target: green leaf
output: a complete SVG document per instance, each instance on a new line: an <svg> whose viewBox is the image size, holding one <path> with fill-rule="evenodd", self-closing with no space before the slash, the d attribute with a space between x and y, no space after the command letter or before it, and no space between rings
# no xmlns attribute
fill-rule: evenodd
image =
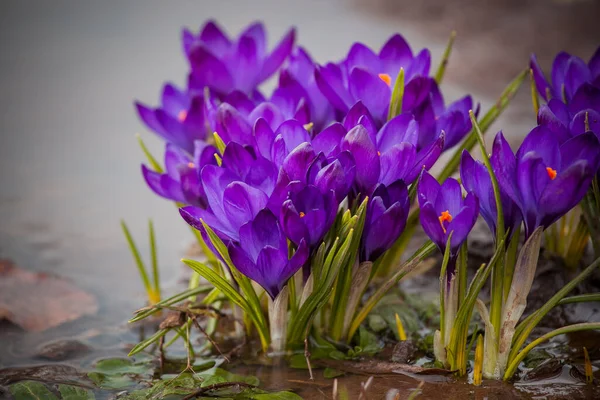
<svg viewBox="0 0 600 400"><path fill-rule="evenodd" d="M388 120L393 118L402 113L402 109L403 99L405 87L405 73L404 68L400 68L399 72L396 79L394 87L392 92L390 104L388 114Z"/></svg>
<svg viewBox="0 0 600 400"><path fill-rule="evenodd" d="M506 380L511 379L520 363L527 355L530 351L540 344L556 336L563 334L571 333L579 331L596 330L600 330L600 323L582 323L571 325L554 330L533 341L520 352L514 358L510 363L504 374L503 379Z"/></svg>
<svg viewBox="0 0 600 400"><path fill-rule="evenodd" d="M129 353L128 352L128 356L132 356L138 353L153 343L158 341L162 336L166 335L169 331L169 329L161 329L153 334L152 336L139 343L131 349Z"/></svg>
<svg viewBox="0 0 600 400"><path fill-rule="evenodd" d="M110 374L134 374L138 375L151 373L151 368L149 368L147 364L136 364L129 359L113 358L98 361L95 366L95 371Z"/></svg>
<svg viewBox="0 0 600 400"><path fill-rule="evenodd" d="M241 308L248 314L252 314L252 311L246 299L240 295L230 283L210 268L203 264L197 261L188 259L182 259L183 262L221 291L228 299Z"/></svg>
<svg viewBox="0 0 600 400"><path fill-rule="evenodd" d="M160 164L159 163L152 155L149 151L142 139L140 135L138 135L140 134L136 135L139 144L141 148L152 168L155 172L159 173L163 173L164 171Z"/></svg>
<svg viewBox="0 0 600 400"><path fill-rule="evenodd" d="M343 375L346 373L343 371L342 371L328 367L324 369L323 374L324 378L328 379L332 379Z"/></svg>
<svg viewBox="0 0 600 400"><path fill-rule="evenodd" d="M519 88L527 76L529 70L524 70L507 86L497 101L479 121L479 127L484 134L491 125L502 113L516 93ZM464 150L470 151L477 143L475 128L473 128L471 132L457 149L438 176L438 181L442 183L455 172L460 163L462 152Z"/></svg>
<svg viewBox="0 0 600 400"><path fill-rule="evenodd" d="M58 398L42 383L35 381L21 381L10 386L9 390L15 400L58 400Z"/></svg>
<svg viewBox="0 0 600 400"><path fill-rule="evenodd" d="M436 248L435 244L429 241L420 249L393 275L377 289L377 291L365 302L363 306L358 312L354 318L348 333L348 338L353 337L360 325L385 294L405 276L410 272L416 268L423 259L433 252Z"/></svg>
<svg viewBox="0 0 600 400"><path fill-rule="evenodd" d="M199 286L192 289L189 289L182 292L159 302L152 307L145 308L136 313L135 317L134 317L127 322L132 323L139 321L160 311L164 307L168 307L170 306L186 300L187 298L211 291L215 289L211 286L203 285L205 286Z"/></svg>
<svg viewBox="0 0 600 400"><path fill-rule="evenodd" d="M92 391L83 388L69 385L59 384L58 389L60 393L63 400L95 400L95 397Z"/></svg>
<svg viewBox="0 0 600 400"><path fill-rule="evenodd" d="M260 384L260 380L257 377L249 375L241 375L230 372L220 368L213 368L211 369L196 375L203 380L218 378L222 379L223 382L241 382L246 383L250 385L257 386ZM202 386L208 386L207 384Z"/></svg>
<svg viewBox="0 0 600 400"><path fill-rule="evenodd" d="M448 43L446 48L443 54L442 60L441 60L436 73L435 79L438 84L441 84L448 62L453 46L456 35L456 31L452 31L450 35Z"/></svg>
<svg viewBox="0 0 600 400"><path fill-rule="evenodd" d="M151 377L153 373L153 368L147 363L135 363L128 359L112 358L98 361L95 366L93 371L88 373L88 377L99 387L105 389L123 389L134 386L139 381L141 377Z"/></svg>
<svg viewBox="0 0 600 400"><path fill-rule="evenodd" d="M127 241L131 252L134 259L146 291L149 295L153 290L152 286L150 283L144 262L142 261L140 253L126 224L122 219L121 224L122 229Z"/></svg>
<svg viewBox="0 0 600 400"><path fill-rule="evenodd" d="M532 331L546 314L553 308L570 292L580 283L592 274L593 271L600 266L600 258L598 258L575 278L572 280L562 288L549 300L539 309L533 313L516 327L514 337L510 354L508 358L508 363L512 364L514 359L517 355L517 353L526 341Z"/></svg>

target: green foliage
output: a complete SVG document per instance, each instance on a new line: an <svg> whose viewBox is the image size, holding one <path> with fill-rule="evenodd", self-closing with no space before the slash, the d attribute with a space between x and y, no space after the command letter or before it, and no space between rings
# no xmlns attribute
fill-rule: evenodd
<svg viewBox="0 0 600 400"><path fill-rule="evenodd" d="M301 399L298 395L285 391L271 393L255 388L260 383L257 377L235 374L219 368L213 368L201 373L193 374L189 372L174 376L165 376L160 380L154 381L151 388L133 391L121 398L125 400L138 400L172 398L179 399L191 394L202 388L210 389L212 385L222 386L205 393L206 397L199 396L198 398L218 398L238 400L296 400ZM234 385L240 383L248 386ZM233 385L225 385L229 382Z"/></svg>
<svg viewBox="0 0 600 400"><path fill-rule="evenodd" d="M58 400L58 397L53 393L43 384L39 382L35 381L21 381L10 386L9 390L13 397L17 400Z"/></svg>
<svg viewBox="0 0 600 400"><path fill-rule="evenodd" d="M99 387L103 389L123 389L135 386L138 381L143 378L147 379L151 377L154 371L153 367L147 363L136 363L129 359L112 358L98 361L93 371L88 373L88 377Z"/></svg>

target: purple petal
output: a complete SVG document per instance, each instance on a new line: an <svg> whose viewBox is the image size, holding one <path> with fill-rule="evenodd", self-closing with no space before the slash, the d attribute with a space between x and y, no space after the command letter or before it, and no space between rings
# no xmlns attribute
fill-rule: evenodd
<svg viewBox="0 0 600 400"><path fill-rule="evenodd" d="M419 205L422 207L428 202L434 205L437 201L438 196L441 189L441 185L437 181L435 178L425 171L422 175L418 184L418 188L417 189Z"/></svg>
<svg viewBox="0 0 600 400"><path fill-rule="evenodd" d="M312 143L313 148L316 153L322 152L327 157L332 156L338 153L343 138L347 132L341 123L334 123L322 131L313 138Z"/></svg>
<svg viewBox="0 0 600 400"><path fill-rule="evenodd" d="M399 179L405 179L412 169L413 168L416 156L416 147L409 143L401 143L381 154L380 161L381 168L380 173L379 182L388 185Z"/></svg>
<svg viewBox="0 0 600 400"><path fill-rule="evenodd" d="M584 83L592 80L592 76L588 67L584 61L578 57L573 56L569 60L565 74L565 79L564 83L567 100L570 100L573 96L578 88Z"/></svg>
<svg viewBox="0 0 600 400"><path fill-rule="evenodd" d="M523 204L516 183L516 177L517 169L516 158L510 146L503 136L501 130L496 136L494 140L492 157L491 158L491 163L500 187L512 200L518 204Z"/></svg>
<svg viewBox="0 0 600 400"><path fill-rule="evenodd" d="M253 219L257 215L259 211L266 207L268 200L267 194L242 182L234 182L227 186L223 194L223 205L225 213L233 228L237 233L242 225Z"/></svg>
<svg viewBox="0 0 600 400"><path fill-rule="evenodd" d="M419 218L424 231L428 236L443 252L445 248L446 242L446 235L443 230L438 218L439 216L437 212L434 208L433 204L429 203L421 204Z"/></svg>
<svg viewBox="0 0 600 400"><path fill-rule="evenodd" d="M377 134L377 146L380 151L384 152L395 145L402 143L409 143L416 147L418 138L418 123L416 122L411 114L400 114L387 122Z"/></svg>
<svg viewBox="0 0 600 400"><path fill-rule="evenodd" d="M231 46L231 42L216 23L212 20L207 22L201 30L199 37L201 41L205 43L217 57L223 57L227 51Z"/></svg>
<svg viewBox="0 0 600 400"><path fill-rule="evenodd" d="M516 155L517 159L520 160L524 158L526 154L532 152L541 157L546 166L556 169L560 167L560 161L559 144L557 139L549 129L543 126L538 126L530 131L523 141Z"/></svg>
<svg viewBox="0 0 600 400"><path fill-rule="evenodd" d="M478 198L470 192L465 199L465 207L462 208L458 214L457 213L447 227L447 232L448 236L452 232L451 244L450 245L453 252L460 247L461 244L466 240L469 233L472 229L477 219L479 212Z"/></svg>
<svg viewBox="0 0 600 400"><path fill-rule="evenodd" d="M289 55L293 47L295 40L295 29L291 29L264 61L261 73L259 77L259 83L265 80L277 71L281 65Z"/></svg>
<svg viewBox="0 0 600 400"><path fill-rule="evenodd" d="M543 215L538 224L548 227L575 206L582 200L590 186L593 175L593 171L585 160L580 160L573 164L559 175L547 185L539 200L539 209Z"/></svg>
<svg viewBox="0 0 600 400"><path fill-rule="evenodd" d="M256 122L254 128L254 133L257 149L262 156L268 159L272 158L271 157L271 149L275 138L275 134L270 126L267 121L263 118L259 118Z"/></svg>
<svg viewBox="0 0 600 400"><path fill-rule="evenodd" d="M155 110L148 107L142 104L143 103L136 102L135 105L139 116L142 121L153 131L164 137L165 133L164 129L157 119Z"/></svg>
<svg viewBox="0 0 600 400"><path fill-rule="evenodd" d="M360 68L371 72L372 73L377 74L383 72L379 58L370 48L361 43L354 43L350 49L344 64L350 73L354 68Z"/></svg>
<svg viewBox="0 0 600 400"><path fill-rule="evenodd" d="M530 58L530 68L533 72L533 76L536 87L540 95L547 101L549 100L547 97L547 90L551 89L549 84L545 77L543 72L537 60L536 54L532 54Z"/></svg>
<svg viewBox="0 0 600 400"><path fill-rule="evenodd" d="M350 74L349 83L349 90L354 99L362 101L363 103L371 113L376 121L382 122L386 120L391 94L391 89L385 82L376 75L372 74L361 68L354 68Z"/></svg>
<svg viewBox="0 0 600 400"><path fill-rule="evenodd" d="M460 212L462 205L462 191L460 185L456 179L448 178L441 186L440 191L435 202L435 209L440 212L447 211L453 216L454 216Z"/></svg>
<svg viewBox="0 0 600 400"><path fill-rule="evenodd" d="M226 144L232 141L242 144L250 144L253 142L252 137L252 128L242 114L227 103L224 103L219 106L217 113L218 133Z"/></svg>
<svg viewBox="0 0 600 400"><path fill-rule="evenodd" d="M226 93L230 91L234 88L234 80L230 74L225 64L202 45L198 45L192 48L189 56L192 69L191 76L192 85L196 90L201 90L205 87L209 87L221 93Z"/></svg>
<svg viewBox="0 0 600 400"><path fill-rule="evenodd" d="M560 148L561 165L560 170L566 169L573 164L580 160L585 160L593 171L597 170L600 163L600 144L598 139L591 131L574 137L563 144Z"/></svg>
<svg viewBox="0 0 600 400"><path fill-rule="evenodd" d="M571 57L567 52L561 52L556 56L552 66L552 74L553 96L554 98L563 99L563 86L565 83L565 77L568 66L569 60Z"/></svg>
<svg viewBox="0 0 600 400"><path fill-rule="evenodd" d="M379 57L383 63L383 71L395 79L401 67L406 68L413 58L412 52L409 45L401 35L395 33L384 45L379 53Z"/></svg>
<svg viewBox="0 0 600 400"><path fill-rule="evenodd" d="M367 131L362 125L358 125L349 131L342 142L341 149L349 151L354 157L356 162L356 182L361 193L368 193L374 186L377 182L380 172L380 168L379 157L374 144L371 140Z"/></svg>
<svg viewBox="0 0 600 400"><path fill-rule="evenodd" d="M304 143L293 150L289 153L283 162L283 169L291 181L298 181L305 182L307 172L310 165L316 156L310 144L308 143Z"/></svg>
<svg viewBox="0 0 600 400"><path fill-rule="evenodd" d="M318 67L315 71L315 78L317 85L323 94L331 103L333 107L345 113L347 113L351 106L355 103L352 99L345 85L340 67L332 63L328 63L327 65Z"/></svg>
<svg viewBox="0 0 600 400"><path fill-rule="evenodd" d="M570 123L569 129L573 135L580 135L588 131L588 127L586 125L586 118L589 126L589 131L594 132L600 139L600 113L590 109L588 110L583 110L575 115Z"/></svg>
<svg viewBox="0 0 600 400"><path fill-rule="evenodd" d="M161 102L164 110L168 113L173 116L177 116L181 111L187 111L190 106L190 99L187 94L177 88L171 84L166 84L163 88L162 98Z"/></svg>
<svg viewBox="0 0 600 400"><path fill-rule="evenodd" d="M406 71L406 79L407 81L419 76L428 77L429 73L431 61L431 57L430 53L428 49L423 49L416 55L411 64Z"/></svg>

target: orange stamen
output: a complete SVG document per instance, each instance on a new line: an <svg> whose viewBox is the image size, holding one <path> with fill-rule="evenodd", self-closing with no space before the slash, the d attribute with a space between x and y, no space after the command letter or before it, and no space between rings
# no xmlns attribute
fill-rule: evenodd
<svg viewBox="0 0 600 400"><path fill-rule="evenodd" d="M377 155L380 156L381 156L381 152L379 151L377 151Z"/></svg>
<svg viewBox="0 0 600 400"><path fill-rule="evenodd" d="M384 73L380 73L379 75L378 73L378 77L389 86L391 86L391 79L390 75Z"/></svg>
<svg viewBox="0 0 600 400"><path fill-rule="evenodd" d="M188 114L186 110L182 110L178 113L177 118L180 122L186 121L184 120L187 118L187 114Z"/></svg>
<svg viewBox="0 0 600 400"><path fill-rule="evenodd" d="M446 229L444 225L444 222L448 222L449 223L451 222L453 218L451 214L450 214L448 210L444 211L443 211L438 218L444 233L446 233Z"/></svg>
<svg viewBox="0 0 600 400"><path fill-rule="evenodd" d="M300 212L299 214L300 218L301 218L305 217L305 213L304 212Z"/></svg>
<svg viewBox="0 0 600 400"><path fill-rule="evenodd" d="M193 162L189 162L188 165L189 168L195 168L195 164Z"/></svg>
<svg viewBox="0 0 600 400"><path fill-rule="evenodd" d="M557 171L549 167L546 168L549 177L550 177L551 180L553 180L555 179L557 175Z"/></svg>

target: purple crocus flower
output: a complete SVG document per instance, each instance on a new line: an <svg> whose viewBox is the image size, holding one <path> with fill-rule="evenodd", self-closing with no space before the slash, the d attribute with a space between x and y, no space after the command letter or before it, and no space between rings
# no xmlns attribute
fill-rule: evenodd
<svg viewBox="0 0 600 400"><path fill-rule="evenodd" d="M162 98L160 107L154 109L146 106L138 102L135 103L138 113L143 122L153 131L162 137L164 140L177 146L191 154L194 152L194 142L197 140L205 140L207 133L206 125L208 122L205 113L205 100L203 96L191 96L176 88L174 85L166 84L163 89Z"/></svg>
<svg viewBox="0 0 600 400"><path fill-rule="evenodd" d="M224 240L239 241L239 229L245 224L255 218L259 211L266 207L269 197L262 191L238 180L236 174L227 169L208 164L201 170L201 180L207 199L208 209L191 206L181 208L180 213L186 222L203 233L202 220L215 231Z"/></svg>
<svg viewBox="0 0 600 400"><path fill-rule="evenodd" d="M429 79L431 88L427 99L411 108L414 115L419 124L419 136L418 145L419 149L425 148L430 145L444 132L445 136L444 146L444 150L450 149L461 141L472 128L469 111L473 109L473 102L471 96L466 96L446 106L441 92L437 84L433 79ZM479 112L479 104L475 110L476 117Z"/></svg>
<svg viewBox="0 0 600 400"><path fill-rule="evenodd" d="M406 186L402 180L398 180L387 186L383 184L378 184L369 200L361 244L359 257L361 262L377 260L385 251L389 249L402 233L405 227L410 205L408 193Z"/></svg>
<svg viewBox="0 0 600 400"><path fill-rule="evenodd" d="M553 98L546 104L541 106L537 116L538 124L544 126L553 133L560 145L572 137L587 132L588 130L594 132L600 139L600 110L594 110L590 108L579 110L573 108L566 105L560 100ZM583 87L579 90L585 90Z"/></svg>
<svg viewBox="0 0 600 400"><path fill-rule="evenodd" d="M443 147L444 136L440 136L436 141L421 151L416 150L419 133L418 125L411 115L404 114L397 116L386 123L379 131L375 131L368 114L360 117L354 115L353 110L359 109L360 102L349 112L343 124L347 125L352 121L358 120L358 124L349 130L343 138L339 148L350 152L356 160L356 174L355 185L356 193L368 194L373 191L377 183L389 185L399 179L409 182L413 182L423 168L428 169L433 165L439 156ZM319 143L321 134L316 136L312 143Z"/></svg>
<svg viewBox="0 0 600 400"><path fill-rule="evenodd" d="M472 192L479 199L480 211L482 216L486 222L492 233L496 234L497 213L496 202L492 182L488 170L482 162L474 160L467 150L463 150L460 167L460 173L462 184L467 192ZM500 193L505 229L510 230L511 236L520 225L522 221L521 213L515 202L500 188ZM492 166L495 174L499 167ZM493 161L497 161L496 157Z"/></svg>
<svg viewBox="0 0 600 400"><path fill-rule="evenodd" d="M291 193L296 193L308 185L319 190L321 196L328 198L330 192L333 191L337 210L337 205L342 202L349 192L354 182L355 174L355 164L353 156L347 150L326 158L322 152L316 155L310 143L304 142L295 148L284 160L277 179L277 184L269 201L269 207L277 216L280 212L282 204L287 200Z"/></svg>
<svg viewBox="0 0 600 400"><path fill-rule="evenodd" d="M216 164L214 156L216 152L216 148L201 141L197 141L193 160L183 151L177 147L171 144L166 144L165 159L165 165L166 173L159 173L151 170L142 164L142 173L147 184L155 193L162 197L184 204L197 206L203 208L207 206L205 194L199 178L199 171L206 165Z"/></svg>
<svg viewBox="0 0 600 400"><path fill-rule="evenodd" d="M288 238L298 246L303 240L308 244L309 248L314 249L320 242L331 227L335 219L338 209L338 204L333 189L323 194L316 186L310 185L306 186L298 185L291 185L287 200L284 201L280 216L280 223Z"/></svg>
<svg viewBox="0 0 600 400"><path fill-rule="evenodd" d="M548 227L580 202L588 189L600 163L600 143L594 134L590 132L578 135L560 144L553 132L544 126L538 126L528 134L515 155L501 133L495 137L492 164L498 169L497 176L500 185L504 191L520 207L524 220L526 237L529 237L538 226Z"/></svg>
<svg viewBox="0 0 600 400"><path fill-rule="evenodd" d="M219 96L223 96L235 89L239 90L254 97L262 97L256 91L257 86L276 72L289 55L293 47L295 38L295 30L291 29L271 52L267 52L266 34L263 25L259 23L253 23L242 32L236 40L230 40L217 25L214 21L208 21L201 29L199 34L195 35L185 28L183 32L183 47L191 65L191 71L188 84L190 90L202 92L206 86L216 92Z"/></svg>
<svg viewBox="0 0 600 400"><path fill-rule="evenodd" d="M560 52L555 58L552 66L551 75L551 81L547 80L541 68L538 63L535 55L532 55L530 61L530 68L532 69L535 83L538 91L543 98L548 101L552 98L558 99L567 103L570 103L576 91L585 83L589 83L600 88L600 46L587 64L581 58L569 54L565 52Z"/></svg>
<svg viewBox="0 0 600 400"><path fill-rule="evenodd" d="M417 191L420 210L420 221L425 232L435 244L439 247L442 252L446 252L446 245L451 232L450 253L453 260L457 256L460 247L473 227L479 214L479 201L472 191L463 199L460 183L452 178L448 178L441 186L428 172L424 172L421 177ZM454 271L449 269L447 274L451 275Z"/></svg>
<svg viewBox="0 0 600 400"><path fill-rule="evenodd" d="M391 94L391 89L401 67L405 69L405 82L409 83L415 76L428 76L430 65L430 52L425 48L414 57L409 45L398 33L388 40L377 55L362 43L355 43L351 48L346 58L337 64L330 63L318 68L315 75L318 86L336 110L344 114L358 101L362 101L380 125L386 120ZM412 92L408 84L405 92Z"/></svg>
<svg viewBox="0 0 600 400"><path fill-rule="evenodd" d="M309 254L308 248L305 241L301 240L296 250L292 256L288 257L288 247L286 238L276 218L268 209L260 211L253 219L242 226L239 233L240 239L239 243L229 243L228 248L229 254L234 265L240 272L263 287L272 299L276 297L286 283L303 265L307 261Z"/></svg>
<svg viewBox="0 0 600 400"><path fill-rule="evenodd" d="M315 78L315 74L316 66L308 53L302 47L297 47L292 52L290 56L286 67L280 72L279 83L270 100L279 106L284 111L286 115L295 115L304 107L304 102L308 102L309 115L309 119L314 125L315 131L319 132L332 121L334 120L334 111L328 100L322 93L318 87Z"/></svg>

